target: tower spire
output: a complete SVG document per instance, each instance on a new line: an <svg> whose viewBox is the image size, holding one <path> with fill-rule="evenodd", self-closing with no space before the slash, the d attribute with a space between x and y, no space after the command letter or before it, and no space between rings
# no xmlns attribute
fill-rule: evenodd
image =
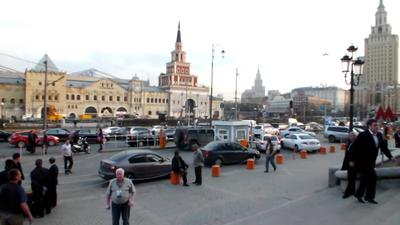
<svg viewBox="0 0 400 225"><path fill-rule="evenodd" d="M380 0L379 8L383 7L384 8L383 0Z"/></svg>
<svg viewBox="0 0 400 225"><path fill-rule="evenodd" d="M180 26L180 20L178 24L178 29L176 42L179 43L181 43L181 39Z"/></svg>

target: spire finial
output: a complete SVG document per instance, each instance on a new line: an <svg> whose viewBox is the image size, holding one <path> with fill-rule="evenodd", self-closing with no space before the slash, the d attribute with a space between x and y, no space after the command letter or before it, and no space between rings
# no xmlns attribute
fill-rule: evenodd
<svg viewBox="0 0 400 225"><path fill-rule="evenodd" d="M383 0L380 0L379 8L384 7Z"/></svg>
<svg viewBox="0 0 400 225"><path fill-rule="evenodd" d="M180 20L178 23L178 29L177 38L176 42L179 43L181 42L181 38L180 27Z"/></svg>

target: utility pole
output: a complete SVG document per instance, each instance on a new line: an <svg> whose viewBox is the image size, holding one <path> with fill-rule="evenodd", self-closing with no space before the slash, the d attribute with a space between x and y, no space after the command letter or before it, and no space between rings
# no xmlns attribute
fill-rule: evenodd
<svg viewBox="0 0 400 225"><path fill-rule="evenodd" d="M235 120L238 120L238 111L237 96L237 84L238 74L239 76L238 71L238 70L236 67L236 76L235 91Z"/></svg>
<svg viewBox="0 0 400 225"><path fill-rule="evenodd" d="M43 118L44 116L44 121L43 128L44 132L43 137L44 135L43 145L43 149L45 154L47 154L47 130L48 126L47 115L48 113L47 106L48 92L47 94L48 78L48 67L47 54L46 56L46 60L44 61L45 67L45 72L44 91L44 113Z"/></svg>

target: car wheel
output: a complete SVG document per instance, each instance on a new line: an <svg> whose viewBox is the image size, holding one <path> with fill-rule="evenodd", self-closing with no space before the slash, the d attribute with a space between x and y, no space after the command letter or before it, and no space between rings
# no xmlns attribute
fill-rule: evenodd
<svg viewBox="0 0 400 225"><path fill-rule="evenodd" d="M17 144L17 147L20 148L21 148L25 147L25 143L23 141L19 141Z"/></svg>
<svg viewBox="0 0 400 225"><path fill-rule="evenodd" d="M49 141L48 144L49 146L53 146L57 144L53 141Z"/></svg>
<svg viewBox="0 0 400 225"><path fill-rule="evenodd" d="M331 143L337 142L336 141L336 140L335 136L332 136L332 135L328 137L328 141Z"/></svg>
<svg viewBox="0 0 400 225"><path fill-rule="evenodd" d="M222 166L222 160L223 159L219 158L215 160L214 165L217 165Z"/></svg>

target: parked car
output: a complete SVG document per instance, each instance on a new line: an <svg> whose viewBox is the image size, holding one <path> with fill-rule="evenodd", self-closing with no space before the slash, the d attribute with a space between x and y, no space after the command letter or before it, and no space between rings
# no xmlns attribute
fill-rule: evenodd
<svg viewBox="0 0 400 225"><path fill-rule="evenodd" d="M106 134L105 135L105 136L107 140L108 141L112 139L115 140L115 139L120 140L126 140L128 133L130 128L122 127L117 128L119 129L114 129L110 132Z"/></svg>
<svg viewBox="0 0 400 225"><path fill-rule="evenodd" d="M64 141L68 139L69 139L71 132L68 130L64 128L51 128L47 130L47 134L50 135L58 137L61 140L59 141Z"/></svg>
<svg viewBox="0 0 400 225"><path fill-rule="evenodd" d="M251 149L247 149L240 145L239 143L227 141L213 141L201 148L201 150L205 160L205 164L209 166L217 164L218 165L227 164L242 163L246 162L248 158L260 159L260 152L256 150Z"/></svg>
<svg viewBox="0 0 400 225"><path fill-rule="evenodd" d="M280 150L281 148L280 141L277 135L266 134L266 135L261 136L261 138L255 140L257 150L258 150L261 152L265 152L266 148L266 145L268 141L270 138L275 150Z"/></svg>
<svg viewBox="0 0 400 225"><path fill-rule="evenodd" d="M25 147L28 143L28 136L30 132L31 131L19 131L13 133L10 139L10 144L15 146L21 148ZM59 142L59 138L51 135L48 135L47 137L48 145L51 146L57 145ZM38 133L38 137L36 140L36 145L40 146L43 145L43 135L41 132L39 135Z"/></svg>
<svg viewBox="0 0 400 225"><path fill-rule="evenodd" d="M303 129L299 127L290 127L286 130L281 131L281 136L284 137L288 136L290 134L299 133L308 134L314 137L316 137L316 134L313 132L306 131Z"/></svg>
<svg viewBox="0 0 400 225"><path fill-rule="evenodd" d="M74 143L76 143L79 137L83 137L87 138L87 142L90 144L97 144L99 143L98 138L97 130L76 130L72 132L71 131L70 138Z"/></svg>
<svg viewBox="0 0 400 225"><path fill-rule="evenodd" d="M119 127L115 127L111 126L113 127L107 127L103 129L103 133L106 135L111 133L112 132L117 130L121 128Z"/></svg>
<svg viewBox="0 0 400 225"><path fill-rule="evenodd" d="M300 133L293 133L295 134L290 134L286 137L281 140L281 144L282 148L294 149L297 152L301 150L305 150L309 152L314 152L318 151L321 147L319 140L312 136L308 134Z"/></svg>
<svg viewBox="0 0 400 225"><path fill-rule="evenodd" d="M152 151L148 150L131 150L118 153L112 156L108 159L103 159L100 163L100 167L98 171L99 176L106 180L109 180L115 178L115 170L122 167L125 171L125 176L130 179L134 181L151 179L164 177L168 177L170 173L172 168L171 164L171 160L163 157Z"/></svg>
<svg viewBox="0 0 400 225"><path fill-rule="evenodd" d="M0 130L0 141L9 141L9 137L10 138L12 134L3 130Z"/></svg>
<svg viewBox="0 0 400 225"><path fill-rule="evenodd" d="M324 137L327 138L330 143L338 142L346 142L348 139L349 128L344 126L330 126L326 128L324 132ZM354 132L359 133L357 130L353 129Z"/></svg>
<svg viewBox="0 0 400 225"><path fill-rule="evenodd" d="M173 141L175 136L175 128L167 128L163 131L165 132L165 136L167 141Z"/></svg>
<svg viewBox="0 0 400 225"><path fill-rule="evenodd" d="M184 149L189 150L193 144L197 144L201 146L203 146L214 140L214 130L210 128L202 127L178 127L180 128L176 128L175 133L174 141L176 145L179 149L184 150Z"/></svg>
<svg viewBox="0 0 400 225"><path fill-rule="evenodd" d="M152 135L150 129L142 127L133 127L128 129L128 135L127 133L126 143L132 147L139 146L143 146L156 145L159 143L158 136L154 135Z"/></svg>
<svg viewBox="0 0 400 225"><path fill-rule="evenodd" d="M161 125L155 125L151 128L151 132L153 135L157 135L159 134L161 129L165 129L164 130L168 127Z"/></svg>

